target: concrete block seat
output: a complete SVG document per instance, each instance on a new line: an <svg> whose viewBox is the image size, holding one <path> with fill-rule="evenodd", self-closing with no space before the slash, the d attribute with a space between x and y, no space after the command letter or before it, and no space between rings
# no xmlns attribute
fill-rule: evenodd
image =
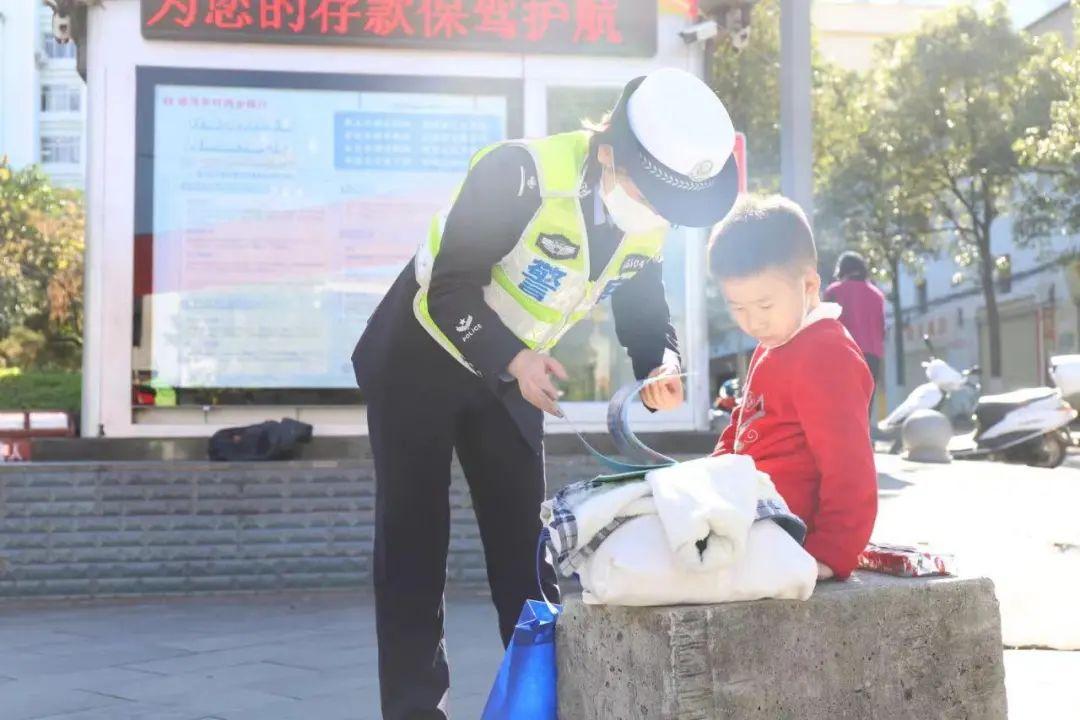
<svg viewBox="0 0 1080 720"><path fill-rule="evenodd" d="M823 582L807 602L769 600L718 605L635 608L584 605L579 597L569 598L557 627L560 717L576 720L838 720L849 719L895 720L1005 720L1006 708L1000 617L992 582L987 579L907 579L857 572L849 582Z"/></svg>

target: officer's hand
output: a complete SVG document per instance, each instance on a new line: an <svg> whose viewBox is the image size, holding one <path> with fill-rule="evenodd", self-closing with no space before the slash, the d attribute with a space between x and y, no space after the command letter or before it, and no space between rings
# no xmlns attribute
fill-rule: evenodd
<svg viewBox="0 0 1080 720"><path fill-rule="evenodd" d="M665 376L671 376L664 379L648 385L641 391L641 398L644 404L649 408L656 411L666 411L678 408L684 401L684 390L682 380L679 376L680 370L674 367L665 365L655 369L649 374L650 378Z"/></svg>
<svg viewBox="0 0 1080 720"><path fill-rule="evenodd" d="M520 351L506 369L518 382L521 394L529 402L543 411L556 416L561 416L556 404L560 394L549 375L553 373L560 379L564 381L568 380L568 375L562 364L553 358L535 351L527 349Z"/></svg>

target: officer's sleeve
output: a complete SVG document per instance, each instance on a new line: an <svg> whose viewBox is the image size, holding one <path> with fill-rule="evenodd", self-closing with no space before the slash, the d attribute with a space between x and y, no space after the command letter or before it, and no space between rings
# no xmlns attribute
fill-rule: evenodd
<svg viewBox="0 0 1080 720"><path fill-rule="evenodd" d="M485 379L495 383L511 361L525 346L505 325L483 298L483 288L491 282L492 267L511 251L540 205L534 161L524 147L504 146L492 151L478 162L468 174L446 221L440 250L434 262L428 300L431 317L444 334Z"/></svg>
<svg viewBox="0 0 1080 720"><path fill-rule="evenodd" d="M621 344L625 347L632 362L635 375L639 380L646 378L651 371L665 363L681 365L677 335L671 321L664 288L661 261L651 262L612 293L612 305L616 334Z"/></svg>

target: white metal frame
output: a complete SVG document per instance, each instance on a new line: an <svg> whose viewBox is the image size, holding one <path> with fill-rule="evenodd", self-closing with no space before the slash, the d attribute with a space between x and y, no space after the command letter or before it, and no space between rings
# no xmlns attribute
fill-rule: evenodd
<svg viewBox="0 0 1080 720"><path fill-rule="evenodd" d="M402 75L432 75L434 67L452 77L520 78L524 82L525 135L538 136L546 132L546 97L549 86L616 86L659 66L678 66L700 74L702 67L701 51L683 43L676 32L684 25L681 18L661 16L658 55L651 59L548 57L324 47L289 47L204 43L148 42L140 36L138 0L110 0L103 6L90 7L88 29L88 98L86 299L83 380L83 434L123 437L206 436L218 428L286 415L313 423L316 433L329 436L367 434L366 413L362 407L269 407L176 408L146 411L135 423L130 401L135 173L135 70L139 66ZM694 371L696 357L707 370L708 345L704 305L703 270L704 232L684 230L679 233L690 246L686 254L687 336L682 339L687 370ZM635 417L640 430L673 430L707 426L708 382L707 371L690 377L687 405L678 412L650 414L642 409ZM605 403L569 403L566 408L575 427L590 430L604 427ZM553 433L569 431L568 424L552 419L547 428Z"/></svg>

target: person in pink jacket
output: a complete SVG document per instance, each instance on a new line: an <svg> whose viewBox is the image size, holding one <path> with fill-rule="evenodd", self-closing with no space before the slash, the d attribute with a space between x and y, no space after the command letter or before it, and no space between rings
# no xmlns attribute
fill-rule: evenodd
<svg viewBox="0 0 1080 720"><path fill-rule="evenodd" d="M861 350L873 377L875 386L881 381L881 372L884 353L885 317L885 299L883 293L869 281L869 271L865 259L858 253L849 251L840 255L835 272L835 282L828 287L824 294L825 301L839 304L842 309L840 320ZM873 395L869 405L873 408Z"/></svg>

